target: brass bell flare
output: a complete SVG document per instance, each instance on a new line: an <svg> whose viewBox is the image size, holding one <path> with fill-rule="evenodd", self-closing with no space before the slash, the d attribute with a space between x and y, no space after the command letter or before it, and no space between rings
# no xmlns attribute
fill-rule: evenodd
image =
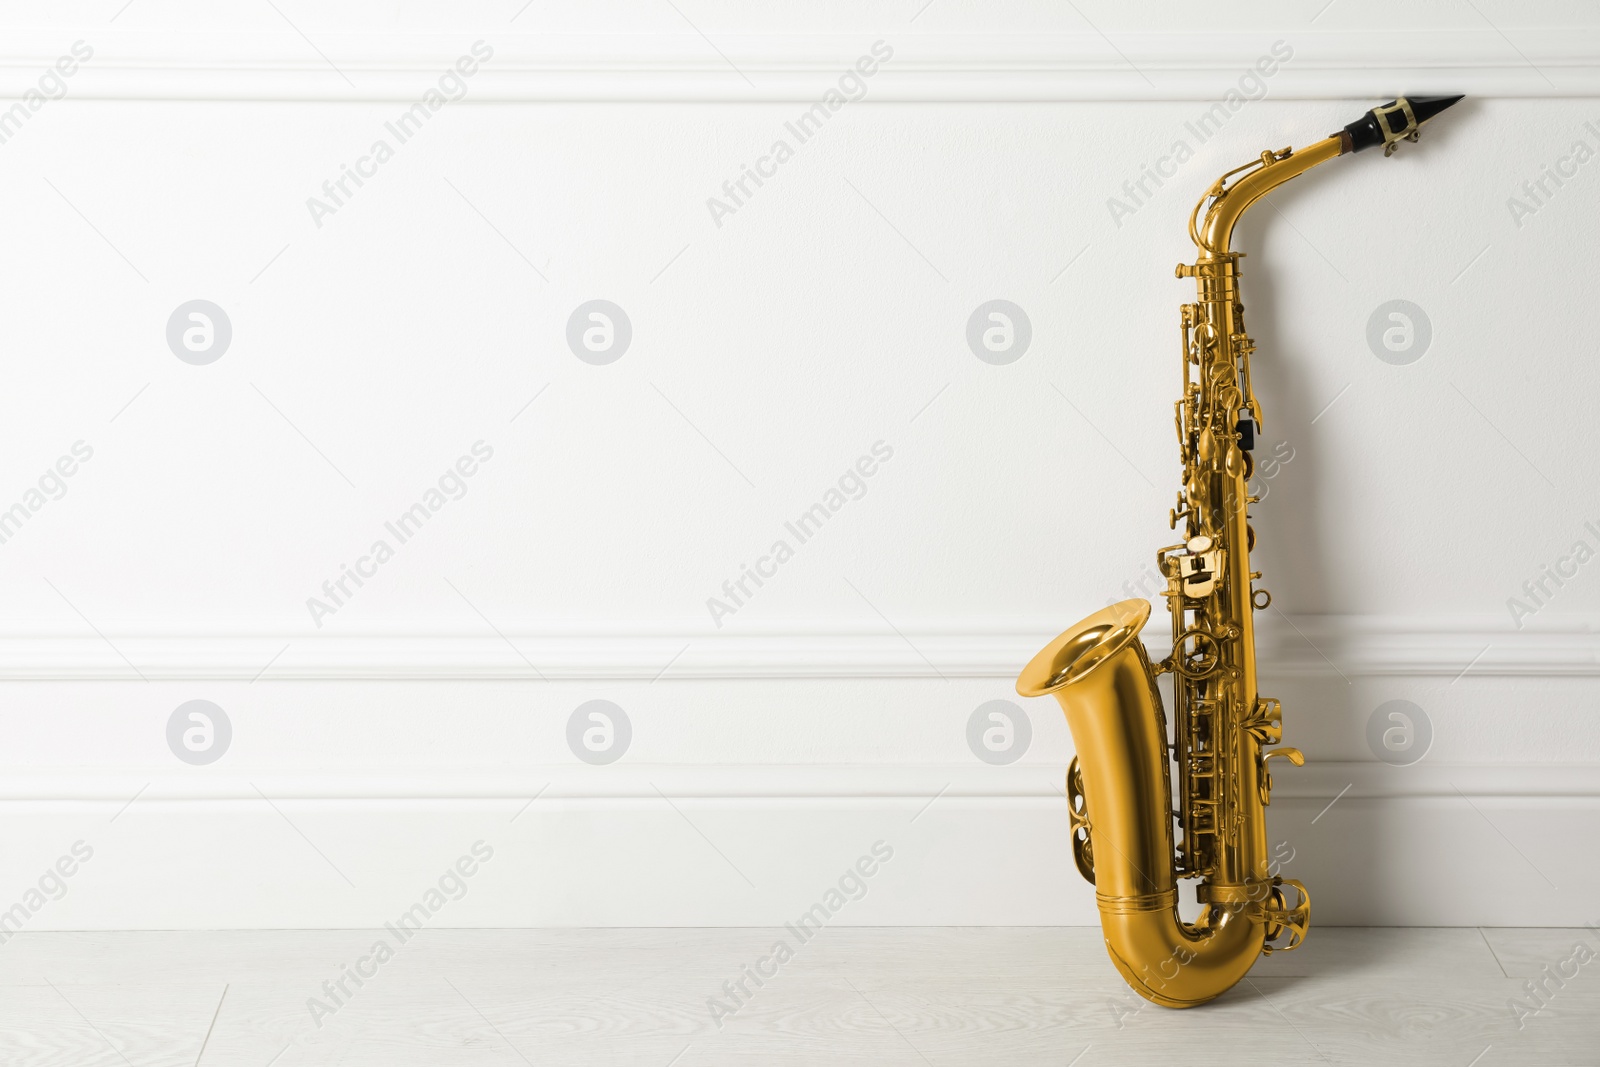
<svg viewBox="0 0 1600 1067"><path fill-rule="evenodd" d="M1136 639L1150 617L1151 605L1145 599L1129 599L1110 606L1089 616L1045 646L1021 672L1015 686L1020 696L1031 697L1049 695L1067 685L1080 680Z"/></svg>

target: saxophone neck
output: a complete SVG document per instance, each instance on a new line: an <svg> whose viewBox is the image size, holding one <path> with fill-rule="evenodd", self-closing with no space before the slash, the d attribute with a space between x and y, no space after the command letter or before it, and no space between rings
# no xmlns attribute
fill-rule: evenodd
<svg viewBox="0 0 1600 1067"><path fill-rule="evenodd" d="M1312 168L1348 152L1342 131L1297 151L1287 147L1279 152L1263 151L1258 159L1219 178L1198 204L1191 220L1190 232L1203 260L1230 256L1233 231L1239 220L1250 207L1272 190ZM1227 180L1243 173L1230 184Z"/></svg>
<svg viewBox="0 0 1600 1067"><path fill-rule="evenodd" d="M1423 124L1461 99L1461 95L1400 97L1386 105L1379 105L1331 136L1299 150L1263 151L1258 158L1224 175L1216 181L1196 207L1190 222L1190 235L1199 250L1201 260L1228 255L1234 227L1249 207L1280 185L1331 159L1381 145L1388 157L1405 141L1416 142Z"/></svg>

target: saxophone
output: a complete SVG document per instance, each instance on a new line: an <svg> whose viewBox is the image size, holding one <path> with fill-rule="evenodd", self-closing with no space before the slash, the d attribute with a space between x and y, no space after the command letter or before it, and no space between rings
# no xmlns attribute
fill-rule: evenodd
<svg viewBox="0 0 1600 1067"><path fill-rule="evenodd" d="M1303 150L1269 151L1217 179L1194 209L1188 231L1198 250L1195 264L1179 264L1176 276L1196 279L1199 300L1181 307L1183 389L1175 410L1184 479L1169 525L1183 524L1184 541L1156 553L1171 621L1171 653L1153 664L1140 637L1152 608L1146 599L1128 599L1096 612L1053 640L1021 671L1016 688L1022 696L1054 695L1064 712L1077 750L1066 779L1073 857L1082 876L1094 885L1108 955L1130 986L1148 1000L1167 1007L1189 1007L1216 998L1238 982L1261 954L1298 948L1309 928L1310 898L1301 882L1280 877L1269 861L1265 821L1273 758L1302 766L1301 752L1281 746L1280 702L1258 695L1253 615L1271 602L1248 561L1255 537L1249 521L1251 452L1263 418L1250 379L1251 340L1244 330L1238 282L1240 253L1229 250L1234 228L1246 209L1270 191L1325 161L1381 144L1387 156L1403 141L1416 141L1421 125L1462 97L1401 97ZM1179 879L1197 879L1198 918L1186 923L1177 910ZM1174 718L1171 743L1157 679L1171 673ZM1173 812L1172 765L1176 765L1178 810Z"/></svg>

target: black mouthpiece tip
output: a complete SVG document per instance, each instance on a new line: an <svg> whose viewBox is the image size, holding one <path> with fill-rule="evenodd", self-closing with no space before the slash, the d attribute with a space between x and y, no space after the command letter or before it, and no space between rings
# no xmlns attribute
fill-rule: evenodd
<svg viewBox="0 0 1600 1067"><path fill-rule="evenodd" d="M1450 95L1402 97L1369 111L1360 119L1343 128L1350 141L1350 151L1358 151L1380 145L1385 146L1385 155L1391 154L1400 140L1414 140L1421 125L1464 98L1463 94Z"/></svg>
<svg viewBox="0 0 1600 1067"><path fill-rule="evenodd" d="M1465 98L1463 94L1444 96L1413 96L1407 98L1419 123L1424 122Z"/></svg>

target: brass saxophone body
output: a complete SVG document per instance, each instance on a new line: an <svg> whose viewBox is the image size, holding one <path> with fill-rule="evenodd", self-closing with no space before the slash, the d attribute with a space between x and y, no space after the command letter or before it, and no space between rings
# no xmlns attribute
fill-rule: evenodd
<svg viewBox="0 0 1600 1067"><path fill-rule="evenodd" d="M1297 948L1307 934L1311 905L1304 885L1277 875L1269 859L1265 813L1273 786L1268 762L1277 757L1301 766L1301 752L1282 746L1280 702L1258 694L1253 615L1271 602L1250 566L1251 449L1262 419L1250 378L1251 341L1245 331L1239 286L1241 254L1231 250L1232 233L1243 213L1270 190L1324 162L1381 143L1387 156L1402 140L1416 140L1419 125L1461 97L1412 97L1374 109L1342 131L1301 150L1270 151L1216 180L1196 207L1189 224L1197 261L1177 266L1177 276L1196 280L1197 302L1181 306L1182 388L1175 412L1184 480L1169 522L1183 531L1183 540L1156 553L1171 623L1171 653L1153 664L1139 635L1152 609L1145 599L1126 600L1092 614L1043 648L1018 676L1021 696L1055 695L1065 714L1077 752L1067 774L1073 854L1080 873L1095 886L1105 942L1112 961L1133 989L1158 1005L1186 1008L1216 998L1238 982L1261 954ZM1179 879L1196 879L1200 916L1185 923L1177 908ZM1172 674L1173 716L1170 734L1156 677Z"/></svg>

